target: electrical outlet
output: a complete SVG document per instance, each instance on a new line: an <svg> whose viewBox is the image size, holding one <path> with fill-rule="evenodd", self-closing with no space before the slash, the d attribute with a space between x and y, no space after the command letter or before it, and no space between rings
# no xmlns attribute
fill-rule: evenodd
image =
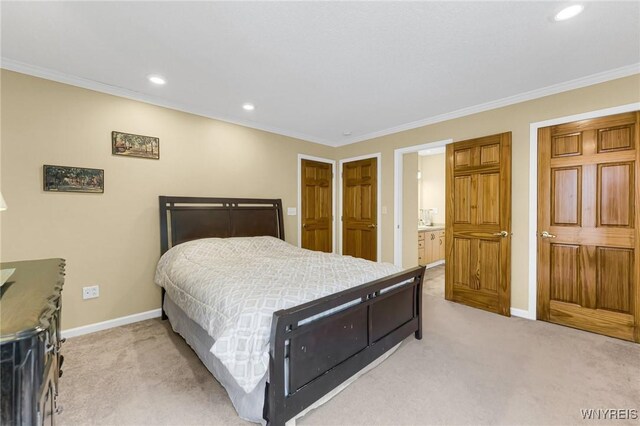
<svg viewBox="0 0 640 426"><path fill-rule="evenodd" d="M99 297L99 287L100 286L97 285L93 286L83 287L83 299L90 299Z"/></svg>
<svg viewBox="0 0 640 426"><path fill-rule="evenodd" d="M287 215L292 216L298 215L297 214L297 208L295 207L288 207L287 210Z"/></svg>

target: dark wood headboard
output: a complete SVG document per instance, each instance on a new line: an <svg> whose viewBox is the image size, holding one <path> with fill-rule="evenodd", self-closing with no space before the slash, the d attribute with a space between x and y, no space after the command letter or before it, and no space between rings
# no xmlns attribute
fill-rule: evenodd
<svg viewBox="0 0 640 426"><path fill-rule="evenodd" d="M284 230L282 204L280 199L213 198L205 197L192 197L160 196L161 255L170 248L181 243L202 238L225 237L271 236L284 240Z"/></svg>

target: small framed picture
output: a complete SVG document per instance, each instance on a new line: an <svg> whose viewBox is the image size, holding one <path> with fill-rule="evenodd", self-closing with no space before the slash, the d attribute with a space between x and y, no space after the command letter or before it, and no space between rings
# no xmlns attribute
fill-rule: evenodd
<svg viewBox="0 0 640 426"><path fill-rule="evenodd" d="M159 159L159 138L119 132L114 130L112 133L112 155L135 157L153 159Z"/></svg>
<svg viewBox="0 0 640 426"><path fill-rule="evenodd" d="M63 192L104 193L104 170L98 169L74 167L50 165L43 165L43 187L44 191Z"/></svg>

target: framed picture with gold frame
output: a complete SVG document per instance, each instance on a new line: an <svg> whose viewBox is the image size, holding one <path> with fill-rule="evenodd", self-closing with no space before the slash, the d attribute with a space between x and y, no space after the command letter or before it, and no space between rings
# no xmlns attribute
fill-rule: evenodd
<svg viewBox="0 0 640 426"><path fill-rule="evenodd" d="M160 138L113 131L112 134L112 155L134 157L152 159L159 159L159 139Z"/></svg>

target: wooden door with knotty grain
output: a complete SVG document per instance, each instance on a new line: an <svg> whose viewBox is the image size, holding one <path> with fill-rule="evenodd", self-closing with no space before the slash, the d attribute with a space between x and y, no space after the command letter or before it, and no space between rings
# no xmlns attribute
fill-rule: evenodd
<svg viewBox="0 0 640 426"><path fill-rule="evenodd" d="M342 217L343 231L342 235L343 241L342 254L370 260L377 262L377 157L344 163L342 171L343 183L343 208Z"/></svg>
<svg viewBox="0 0 640 426"><path fill-rule="evenodd" d="M640 111L621 114L538 129L538 276L537 315L538 319L640 343L640 252L638 232L640 228L640 186L638 182L640 158Z"/></svg>
<svg viewBox="0 0 640 426"><path fill-rule="evenodd" d="M301 205L302 232L301 242L302 248L329 253L333 251L333 216L332 193L332 165L328 163L301 159L301 181L302 194Z"/></svg>
<svg viewBox="0 0 640 426"><path fill-rule="evenodd" d="M445 272L445 299L457 302L510 317L511 197L511 132L446 145L446 208L445 249L446 253Z"/></svg>

